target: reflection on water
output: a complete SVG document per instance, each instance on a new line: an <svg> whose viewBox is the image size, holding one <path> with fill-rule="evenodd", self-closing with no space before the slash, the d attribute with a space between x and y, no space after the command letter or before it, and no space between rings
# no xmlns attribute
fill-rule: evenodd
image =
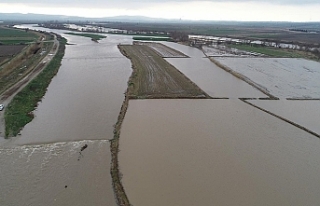
<svg viewBox="0 0 320 206"><path fill-rule="evenodd" d="M320 142L318 138L238 100L131 100L121 131L119 161L123 184L132 205L144 206L151 205L155 206L194 205L277 205L281 206L288 205L317 205L320 201L318 193L320 186L319 174L320 170Z"/></svg>

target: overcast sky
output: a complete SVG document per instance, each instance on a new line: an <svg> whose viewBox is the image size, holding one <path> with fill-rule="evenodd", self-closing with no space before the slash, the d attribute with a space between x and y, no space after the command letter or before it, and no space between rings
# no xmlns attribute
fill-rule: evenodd
<svg viewBox="0 0 320 206"><path fill-rule="evenodd" d="M73 16L96 17L105 17L123 15L146 16L150 17L174 19L195 20L226 20L249 21L295 21L299 22L306 21L320 21L320 0L230 0L226 1L218 0L205 1L179 0L116 0L0 0L0 13L28 13L51 14L59 14Z"/></svg>

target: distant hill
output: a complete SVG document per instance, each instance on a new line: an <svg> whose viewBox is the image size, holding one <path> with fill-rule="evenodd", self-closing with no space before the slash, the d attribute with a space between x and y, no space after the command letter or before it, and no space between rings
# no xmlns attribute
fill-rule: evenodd
<svg viewBox="0 0 320 206"><path fill-rule="evenodd" d="M0 13L0 21L5 21L3 22L10 21L34 22L53 21L100 21L98 22L108 21L117 22L115 21L128 22L167 22L180 21L178 20L171 20L156 18L152 18L141 16L119 16L111 17L95 18L91 18L72 16L56 15L34 14L9 13Z"/></svg>
<svg viewBox="0 0 320 206"><path fill-rule="evenodd" d="M280 28L304 30L320 32L320 22L304 22L299 23L295 22L252 22L230 21L197 21L187 20L173 19L153 18L142 16L120 16L97 18L90 18L73 16L57 15L36 14L6 13L0 13L0 23L4 22L12 24L17 23L39 23L51 21L55 21L75 23L80 22L115 22L138 23L176 23L180 24L211 25L231 27L239 26L242 27L259 28L263 27L274 28Z"/></svg>

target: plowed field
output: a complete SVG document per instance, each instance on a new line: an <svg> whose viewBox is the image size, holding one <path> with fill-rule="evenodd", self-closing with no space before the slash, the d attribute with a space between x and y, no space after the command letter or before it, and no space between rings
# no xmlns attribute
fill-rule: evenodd
<svg viewBox="0 0 320 206"><path fill-rule="evenodd" d="M133 66L133 72L131 77L128 83L129 89L129 94L130 98L208 98L209 96L179 71L160 56L152 49L150 47L143 45L120 45L119 47L122 53L129 58L130 58Z"/></svg>

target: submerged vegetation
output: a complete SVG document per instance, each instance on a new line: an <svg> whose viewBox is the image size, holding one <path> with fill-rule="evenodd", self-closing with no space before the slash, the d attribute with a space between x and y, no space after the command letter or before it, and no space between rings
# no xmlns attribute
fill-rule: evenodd
<svg viewBox="0 0 320 206"><path fill-rule="evenodd" d="M70 32L66 33L66 34L78 36L81 36L90 38L94 41L98 41L104 38L106 38L106 36L96 34L82 33L77 33Z"/></svg>
<svg viewBox="0 0 320 206"><path fill-rule="evenodd" d="M314 60L318 58L317 57L316 55L309 52L296 50L292 49L286 49L271 47L260 45L237 44L229 44L226 46L233 48L245 51L257 53L266 55L271 57L290 58L305 58Z"/></svg>
<svg viewBox="0 0 320 206"><path fill-rule="evenodd" d="M15 136L19 133L22 128L34 118L33 111L37 106L38 103L42 98L46 92L47 88L50 83L52 78L56 75L60 67L62 59L64 55L66 41L63 37L58 37L60 44L56 55L51 61L36 78L31 81L26 87L15 96L5 111L6 133L6 137Z"/></svg>
<svg viewBox="0 0 320 206"><path fill-rule="evenodd" d="M238 44L230 44L229 47L235 48L241 50L263 54L272 57L282 57L299 58L303 58L306 56L294 50L283 49L271 47L256 45Z"/></svg>

